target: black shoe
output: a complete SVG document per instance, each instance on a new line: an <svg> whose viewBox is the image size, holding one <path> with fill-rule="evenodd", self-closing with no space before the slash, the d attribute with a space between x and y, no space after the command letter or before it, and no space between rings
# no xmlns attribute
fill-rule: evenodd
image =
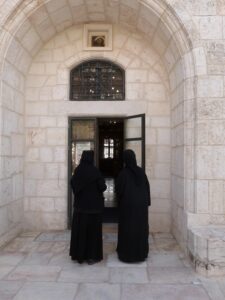
<svg viewBox="0 0 225 300"><path fill-rule="evenodd" d="M87 262L88 265L92 265L99 262L101 260L88 259Z"/></svg>

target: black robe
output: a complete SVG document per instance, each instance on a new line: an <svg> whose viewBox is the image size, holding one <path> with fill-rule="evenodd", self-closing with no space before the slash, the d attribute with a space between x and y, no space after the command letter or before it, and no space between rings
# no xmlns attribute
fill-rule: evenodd
<svg viewBox="0 0 225 300"><path fill-rule="evenodd" d="M118 199L119 213L118 236L117 252L120 260L126 262L139 262L143 261L147 258L149 249L148 238L149 233L148 214L148 207L150 204L150 186L146 175L142 169L137 166L134 152L131 150L126 150L124 153L124 158L125 166L119 175L116 181L116 190Z"/></svg>
<svg viewBox="0 0 225 300"><path fill-rule="evenodd" d="M103 258L102 231L102 215L104 204L103 192L106 188L104 179L98 169L93 165L94 157L93 151L84 151L82 155L80 164L75 170L71 180L71 184L74 195L74 208L71 231L70 254L72 260L77 260L80 264L85 260L99 261Z"/></svg>

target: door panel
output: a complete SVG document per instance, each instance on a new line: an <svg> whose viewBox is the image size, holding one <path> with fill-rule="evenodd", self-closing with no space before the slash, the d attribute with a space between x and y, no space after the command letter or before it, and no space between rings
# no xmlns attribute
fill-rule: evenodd
<svg viewBox="0 0 225 300"><path fill-rule="evenodd" d="M124 118L124 149L130 149L134 151L136 155L137 160L137 164L143 168L145 171L145 114L139 114L141 115L137 115L129 116Z"/></svg>
<svg viewBox="0 0 225 300"><path fill-rule="evenodd" d="M96 118L88 119L90 118L85 118L81 119L77 118L69 118L69 134L68 141L69 139L68 156L68 228L71 228L72 215L73 211L73 195L72 190L70 184L70 180L72 176L74 169L78 166L83 150L95 150L95 162L96 160Z"/></svg>

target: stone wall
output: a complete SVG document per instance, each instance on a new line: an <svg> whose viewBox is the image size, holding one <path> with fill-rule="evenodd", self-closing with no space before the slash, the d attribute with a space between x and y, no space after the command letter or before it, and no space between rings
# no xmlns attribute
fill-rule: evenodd
<svg viewBox="0 0 225 300"><path fill-rule="evenodd" d="M150 212L150 230L155 231L171 231L170 169L170 111L169 86L166 73L159 58L140 33L131 31L121 26L113 25L113 51L105 52L97 52L83 51L83 26L74 26L54 37L40 51L32 62L26 82L26 142L25 187L25 212L26 228L36 228L61 229L66 227L67 209L67 152L68 116L123 116L141 113L146 113L146 169L151 183L152 205ZM90 58L100 58L112 60L122 66L126 72L126 100L111 103L102 101L86 102L69 102L69 73L71 68L82 61ZM144 59L147 52L149 55L148 60Z"/></svg>
<svg viewBox="0 0 225 300"><path fill-rule="evenodd" d="M121 64L127 71L127 102L116 104L113 108L113 113L120 111L127 114L146 111L149 117L147 137L149 159L148 166L154 196L156 200L168 179L161 177L165 174L157 160L171 152L171 178L172 231L183 248L188 249L197 257L188 230L195 234L206 230L191 230L197 226L208 226L213 223L217 229L225 223L224 213L224 160L225 146L223 130L224 126L224 67L225 31L224 27L225 3L220 0L147 0L139 2L135 0L79 1L75 0L63 1L30 1L16 0L0 2L0 22L2 26L0 42L1 94L1 143L6 149L1 149L1 195L2 237L11 230L9 224L9 212L15 203L22 203L23 195L19 196L21 200L10 194L10 188L13 181L19 187L24 168L18 163L23 160L24 152L21 145L15 152L15 145L19 144L24 133L20 126L14 125L26 115L26 177L38 176L30 180L39 184L27 186L31 195L25 197L25 210L29 211L33 210L34 224L38 224L37 214L47 221L46 215L55 212L57 217L48 224L49 228L53 228L57 218L65 214L65 207L58 213L56 201L47 194L51 185L46 189L42 175L50 177L46 182L57 186L56 193L60 205L65 196L66 177L51 178L46 169L46 164L53 164L66 166L65 149L66 145L67 119L68 114L92 114L96 107L91 103L87 112L85 104L68 102L68 72L71 67L90 57L90 53L82 52L80 31L74 32L71 26L94 22L116 23L118 30L124 27L126 32L133 32L132 39L130 33L117 35L116 43L125 36L129 36L115 52L95 53L99 57L103 56ZM23 99L24 89L19 87L32 61L32 65L26 81L26 113L17 107L15 99ZM148 85L157 85L163 84L158 101L151 100ZM104 103L98 103L97 111L112 115L112 109L108 110ZM167 141L171 127L171 145L162 145L160 152L158 142ZM36 213L35 210L42 210L42 196L50 212ZM161 219L151 216L152 227ZM29 88L36 88L40 92L29 95ZM39 199L37 207L30 200L34 196ZM167 116L171 116L170 125L164 123ZM149 41L149 47L143 47L143 40ZM42 60L36 61L41 48ZM53 161L41 161L47 157L53 157ZM162 101L165 90L166 98L171 102ZM60 134L61 140L55 140L55 134ZM160 81L155 81L155 74L160 75ZM58 174L64 177L65 169ZM11 116L19 120L11 122ZM28 224L32 217L26 217ZM10 172L10 162L14 169ZM65 226L65 218L60 225ZM169 102L171 110L167 111ZM157 205L161 202L155 201Z"/></svg>

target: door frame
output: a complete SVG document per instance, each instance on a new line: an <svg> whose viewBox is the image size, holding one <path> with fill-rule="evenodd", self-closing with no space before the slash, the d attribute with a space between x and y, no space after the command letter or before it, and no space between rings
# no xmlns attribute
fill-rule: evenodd
<svg viewBox="0 0 225 300"><path fill-rule="evenodd" d="M99 150L98 141L98 120L101 119L123 119L124 121L128 119L134 118L141 117L141 137L137 138L132 138L126 139L124 135L124 146L126 141L141 141L142 143L142 167L145 171L145 114L137 114L139 115L123 116L108 115L100 116L68 116L68 159L67 161L68 165L67 188L67 198L68 202L67 211L67 228L70 229L72 224L72 198L73 196L71 192L71 188L70 183L72 171L72 158L71 154L72 148L71 149L72 141L72 121L75 120L94 120L95 122L95 129L94 146L96 150L95 153L95 161L97 168L98 166L98 162L97 155ZM81 140L84 141L86 140Z"/></svg>

